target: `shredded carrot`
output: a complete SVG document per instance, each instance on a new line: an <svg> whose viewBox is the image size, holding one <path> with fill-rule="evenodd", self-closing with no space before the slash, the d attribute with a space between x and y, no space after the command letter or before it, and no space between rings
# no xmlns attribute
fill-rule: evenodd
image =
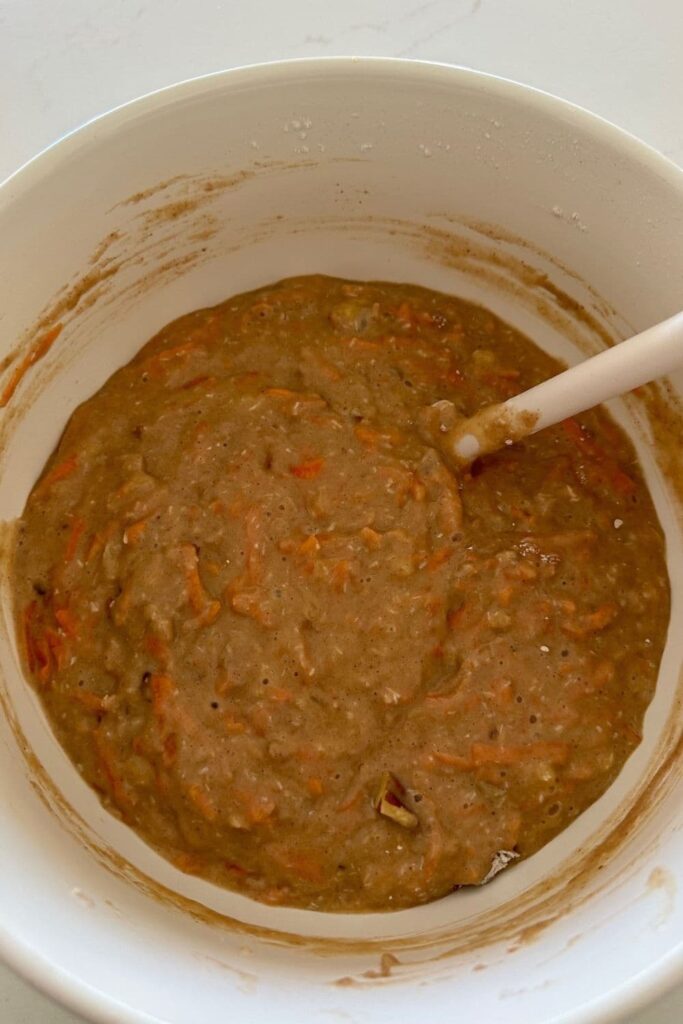
<svg viewBox="0 0 683 1024"><path fill-rule="evenodd" d="M569 744L561 742L550 742L539 741L534 743L523 745L510 745L479 743L472 744L471 751L471 759L474 766L490 764L503 765L512 765L535 760L542 760L558 764L564 764L569 758Z"/></svg>
<svg viewBox="0 0 683 1024"><path fill-rule="evenodd" d="M299 551L303 554L309 556L315 555L319 551L321 546L317 536L315 534L311 534L299 545Z"/></svg>
<svg viewBox="0 0 683 1024"><path fill-rule="evenodd" d="M150 685L152 693L154 714L160 719L163 719L168 709L168 705L171 698L175 692L175 687L172 680L169 676L161 674L152 674L150 681Z"/></svg>
<svg viewBox="0 0 683 1024"><path fill-rule="evenodd" d="M294 695L291 691L283 687L271 686L269 689L269 698L279 703L286 703L291 701Z"/></svg>
<svg viewBox="0 0 683 1024"><path fill-rule="evenodd" d="M217 679L214 685L214 688L216 695L221 696L225 695L232 688L234 684L228 673L224 672Z"/></svg>
<svg viewBox="0 0 683 1024"><path fill-rule="evenodd" d="M412 498L420 503L425 500L426 492L426 487L418 477L414 476L410 485L410 493Z"/></svg>
<svg viewBox="0 0 683 1024"><path fill-rule="evenodd" d="M134 546L137 544L144 534L146 529L148 520L147 519L143 519L126 528L123 534L123 544Z"/></svg>
<svg viewBox="0 0 683 1024"><path fill-rule="evenodd" d="M296 391L290 389L278 387L270 387L263 390L263 395L270 397L295 398L299 396Z"/></svg>
<svg viewBox="0 0 683 1024"><path fill-rule="evenodd" d="M106 709L106 705L104 698L90 691L83 689L76 689L68 695L74 700L81 704L85 709L95 714L102 714Z"/></svg>
<svg viewBox="0 0 683 1024"><path fill-rule="evenodd" d="M145 358L140 365L141 373L147 373L154 377L160 376L163 372L166 364L177 359L184 359L196 351L205 348L204 342L197 339L191 339L177 345L164 349Z"/></svg>
<svg viewBox="0 0 683 1024"><path fill-rule="evenodd" d="M180 390L189 390L201 384L211 385L217 382L217 378L210 375L200 375L189 380L180 385Z"/></svg>
<svg viewBox="0 0 683 1024"><path fill-rule="evenodd" d="M172 863L182 872L190 874L197 874L201 869L203 865L202 859L197 855L183 851L176 854L172 857Z"/></svg>
<svg viewBox="0 0 683 1024"><path fill-rule="evenodd" d="M29 368L45 356L63 329L63 325L59 323L42 335L35 344L17 365L10 376L8 381L0 395L0 407L4 407L8 404Z"/></svg>
<svg viewBox="0 0 683 1024"><path fill-rule="evenodd" d="M234 862L225 861L224 864L225 869L238 876L244 878L254 874L255 873Z"/></svg>
<svg viewBox="0 0 683 1024"><path fill-rule="evenodd" d="M478 695L470 707L471 696L465 699L460 688L457 684L455 689L447 691L433 691L426 693L424 699L429 704L434 704L441 708L450 703L457 703L460 710L465 711L477 706L479 703Z"/></svg>
<svg viewBox="0 0 683 1024"><path fill-rule="evenodd" d="M163 742L162 757L163 762L166 767L170 767L176 762L178 745L177 742L177 735L174 733L169 733L165 738Z"/></svg>
<svg viewBox="0 0 683 1024"><path fill-rule="evenodd" d="M427 841L427 846L422 863L422 875L425 880L429 880L434 874L443 853L443 837L441 829L433 823L428 832Z"/></svg>
<svg viewBox="0 0 683 1024"><path fill-rule="evenodd" d="M345 592L350 576L350 565L348 560L339 560L334 566L332 570L332 577L335 588L339 591Z"/></svg>
<svg viewBox="0 0 683 1024"><path fill-rule="evenodd" d="M322 795L324 791L324 787L322 781L319 777L309 777L307 781L307 787L310 794L314 797L318 797Z"/></svg>
<svg viewBox="0 0 683 1024"><path fill-rule="evenodd" d="M130 581L114 602L111 610L111 614L116 625L123 625L127 619L133 600L133 589Z"/></svg>
<svg viewBox="0 0 683 1024"><path fill-rule="evenodd" d="M382 535L373 529L367 526L360 529L360 536L367 547L372 550L378 549L381 545L382 539Z"/></svg>
<svg viewBox="0 0 683 1024"><path fill-rule="evenodd" d="M613 621L618 612L618 606L612 602L606 602L593 612L579 617L576 621L564 623L562 627L563 631L569 635L580 639L604 629Z"/></svg>
<svg viewBox="0 0 683 1024"><path fill-rule="evenodd" d="M247 724L238 719L233 715L229 713L225 713L223 716L223 723L226 730L230 735L238 735L247 731Z"/></svg>
<svg viewBox="0 0 683 1024"><path fill-rule="evenodd" d="M509 370L499 370L482 376L482 382L495 390L497 395L501 398L510 398L518 392L518 387L516 383L520 375L519 371Z"/></svg>
<svg viewBox="0 0 683 1024"><path fill-rule="evenodd" d="M86 562L90 562L94 558L101 553L107 543L113 536L116 531L117 527L116 523L112 521L100 531L94 535L86 553Z"/></svg>
<svg viewBox="0 0 683 1024"><path fill-rule="evenodd" d="M64 559L66 563L70 563L75 556L80 539L85 529L86 524L82 518L77 516L73 518L72 525L65 550Z"/></svg>
<svg viewBox="0 0 683 1024"><path fill-rule="evenodd" d="M322 458L313 458L294 465L290 465L290 473L300 479L313 479L317 477L324 467L326 461Z"/></svg>
<svg viewBox="0 0 683 1024"><path fill-rule="evenodd" d="M367 424L359 423L354 428L354 432L358 440L367 447L371 449L375 449L381 444L393 445L398 444L403 440L403 436L399 430L392 428L386 428L380 431L368 426Z"/></svg>
<svg viewBox="0 0 683 1024"><path fill-rule="evenodd" d="M465 771L471 770L473 766L472 761L468 758L463 756L442 751L434 751L433 757L442 764Z"/></svg>
<svg viewBox="0 0 683 1024"><path fill-rule="evenodd" d="M407 301L403 301L398 307L395 312L396 319L400 321L403 327L411 327L415 326L417 322L417 316L411 305Z"/></svg>
<svg viewBox="0 0 683 1024"><path fill-rule="evenodd" d="M169 654L168 646L165 640L154 634L146 634L143 640L143 644L145 651L153 657L163 666L167 661Z"/></svg>
<svg viewBox="0 0 683 1024"><path fill-rule="evenodd" d="M353 336L342 340L353 350L367 353L374 354L381 350L382 346L380 342L356 336Z"/></svg>
<svg viewBox="0 0 683 1024"><path fill-rule="evenodd" d="M513 597L515 593L515 587L509 585L500 588L497 592L496 595L497 600L501 607L506 608L510 606Z"/></svg>
<svg viewBox="0 0 683 1024"><path fill-rule="evenodd" d="M121 810L126 811L136 802L134 796L130 794L122 778L113 748L98 729L94 734L94 739L100 765L114 800L117 805Z"/></svg>
<svg viewBox="0 0 683 1024"><path fill-rule="evenodd" d="M41 496L49 491L53 485L71 476L76 470L78 463L78 455L74 453L52 468L42 479L35 488L34 494Z"/></svg>
<svg viewBox="0 0 683 1024"><path fill-rule="evenodd" d="M362 798L364 787L360 786L356 786L338 806L338 811L347 811L356 807Z"/></svg>
<svg viewBox="0 0 683 1024"><path fill-rule="evenodd" d="M262 794L254 793L250 791L240 790L235 792L243 804L248 818L251 824L261 824L267 821L273 814L276 809L275 801L269 796Z"/></svg>
<svg viewBox="0 0 683 1024"><path fill-rule="evenodd" d="M573 417L563 421L561 425L566 437L577 446L594 463L593 472L588 475L598 482L609 487L613 491L622 497L629 496L635 492L636 488L635 482L618 464L595 439L592 433Z"/></svg>
<svg viewBox="0 0 683 1024"><path fill-rule="evenodd" d="M287 850L273 854L286 870L294 874L303 880L315 884L321 884L325 878L325 872L320 858L312 852Z"/></svg>
<svg viewBox="0 0 683 1024"><path fill-rule="evenodd" d="M327 380L333 382L339 381L342 377L341 373L331 362L320 355L313 350L310 350L305 354L314 365L316 370Z"/></svg>
<svg viewBox="0 0 683 1024"><path fill-rule="evenodd" d="M267 627L271 625L271 619L267 609L263 605L261 591L247 590L242 590L230 594L230 601L232 609L238 614L254 619L259 624Z"/></svg>
<svg viewBox="0 0 683 1024"><path fill-rule="evenodd" d="M53 663L53 650L45 635L34 638L34 648L37 674L41 683L48 684L51 678Z"/></svg>
<svg viewBox="0 0 683 1024"><path fill-rule="evenodd" d="M179 357L183 357L205 346L203 338L194 337L175 346L162 350L153 357L163 363L173 360Z"/></svg>
<svg viewBox="0 0 683 1024"><path fill-rule="evenodd" d="M295 404L326 406L327 402L322 396L316 393L312 393L300 392L286 388L276 387L270 387L263 390L262 394L268 397L281 398L290 400Z"/></svg>
<svg viewBox="0 0 683 1024"><path fill-rule="evenodd" d="M54 665L60 667L63 657L63 638L56 631L45 627L38 621L39 607L37 601L31 601L23 613L23 623L24 639L29 670L36 675L41 683L46 685L50 682Z"/></svg>
<svg viewBox="0 0 683 1024"><path fill-rule="evenodd" d="M203 611L201 611L193 623L198 627L204 627L211 624L217 619L222 607L221 602L217 600L211 600L206 605Z"/></svg>
<svg viewBox="0 0 683 1024"><path fill-rule="evenodd" d="M57 622L64 633L68 636L75 638L78 633L78 622L72 611L68 607L56 608L54 614Z"/></svg>
<svg viewBox="0 0 683 1024"><path fill-rule="evenodd" d="M447 625L450 630L457 630L462 626L466 607L465 602L457 608L451 609L447 614Z"/></svg>
<svg viewBox="0 0 683 1024"><path fill-rule="evenodd" d="M454 550L452 547L447 545L440 548L431 554L427 561L427 569L431 572L436 571L440 566L444 565L453 554Z"/></svg>
<svg viewBox="0 0 683 1024"><path fill-rule="evenodd" d="M611 682L615 675L615 667L614 663L606 659L602 659L597 665L593 673L592 679L593 683L599 687L607 684Z"/></svg>
<svg viewBox="0 0 683 1024"><path fill-rule="evenodd" d="M188 787L188 796L199 812L208 822L212 822L216 820L217 816L217 811L213 802L206 792L197 785L193 784Z"/></svg>
<svg viewBox="0 0 683 1024"><path fill-rule="evenodd" d="M46 627L44 633L45 639L55 664L58 671L66 665L66 654L65 639L63 635L50 627Z"/></svg>

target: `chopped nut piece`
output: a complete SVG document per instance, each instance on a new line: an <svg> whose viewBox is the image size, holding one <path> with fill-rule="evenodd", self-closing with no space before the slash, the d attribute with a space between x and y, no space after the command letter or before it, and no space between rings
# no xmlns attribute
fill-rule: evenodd
<svg viewBox="0 0 683 1024"><path fill-rule="evenodd" d="M417 816L408 809L404 804L405 789L398 779L390 772L384 772L381 778L375 802L375 809L381 814L405 828L416 828L419 823Z"/></svg>

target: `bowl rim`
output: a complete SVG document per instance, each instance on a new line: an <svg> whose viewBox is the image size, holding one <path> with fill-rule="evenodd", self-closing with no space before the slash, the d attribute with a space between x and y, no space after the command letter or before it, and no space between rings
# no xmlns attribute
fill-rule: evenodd
<svg viewBox="0 0 683 1024"><path fill-rule="evenodd" d="M297 74L306 78L333 73L373 77L391 73L414 77L420 81L467 83L492 97L516 98L524 107L557 117L561 113L563 121L591 132L630 160L645 166L674 189L683 193L683 168L627 130L577 104L536 87L501 76L457 64L397 57L339 55L260 62L218 70L184 79L116 105L55 139L0 182L0 214L13 203L15 196L35 186L55 172L84 146L96 144L100 137L115 134L133 115L142 115L175 102L265 78L289 78ZM0 924L0 961L45 996L95 1024L168 1024L161 1019L131 1006L64 969ZM611 1024L661 998L683 981L683 938L653 965L627 981L580 1006L553 1017L552 1024Z"/></svg>

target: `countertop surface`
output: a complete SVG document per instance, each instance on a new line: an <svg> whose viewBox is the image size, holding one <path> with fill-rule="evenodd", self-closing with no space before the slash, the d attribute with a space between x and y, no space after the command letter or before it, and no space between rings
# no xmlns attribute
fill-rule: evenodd
<svg viewBox="0 0 683 1024"><path fill-rule="evenodd" d="M683 5L680 0L286 0L58 0L0 0L0 181L49 143L96 115L147 92L190 77L233 66L285 58L347 54L409 57L464 65L521 81L576 102L622 126L683 166L683 74L679 47L683 37ZM0 965L0 1021L4 1024L75 1024L77 1018L45 999ZM624 1024L679 1024L683 1019L683 987Z"/></svg>

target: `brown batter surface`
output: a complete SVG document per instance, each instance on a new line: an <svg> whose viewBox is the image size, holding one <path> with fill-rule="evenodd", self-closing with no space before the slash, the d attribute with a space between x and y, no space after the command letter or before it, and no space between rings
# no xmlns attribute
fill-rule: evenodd
<svg viewBox="0 0 683 1024"><path fill-rule="evenodd" d="M15 556L16 607L26 666L61 743L105 805L178 866L261 900L325 910L384 910L425 902L487 878L493 865L537 851L604 792L640 740L643 715L653 693L670 609L663 536L629 441L600 409L479 461L456 476L429 442L422 409L445 398L464 416L550 377L562 367L483 308L417 287L308 277L289 280L185 316L166 327L74 414L21 516Z"/></svg>

